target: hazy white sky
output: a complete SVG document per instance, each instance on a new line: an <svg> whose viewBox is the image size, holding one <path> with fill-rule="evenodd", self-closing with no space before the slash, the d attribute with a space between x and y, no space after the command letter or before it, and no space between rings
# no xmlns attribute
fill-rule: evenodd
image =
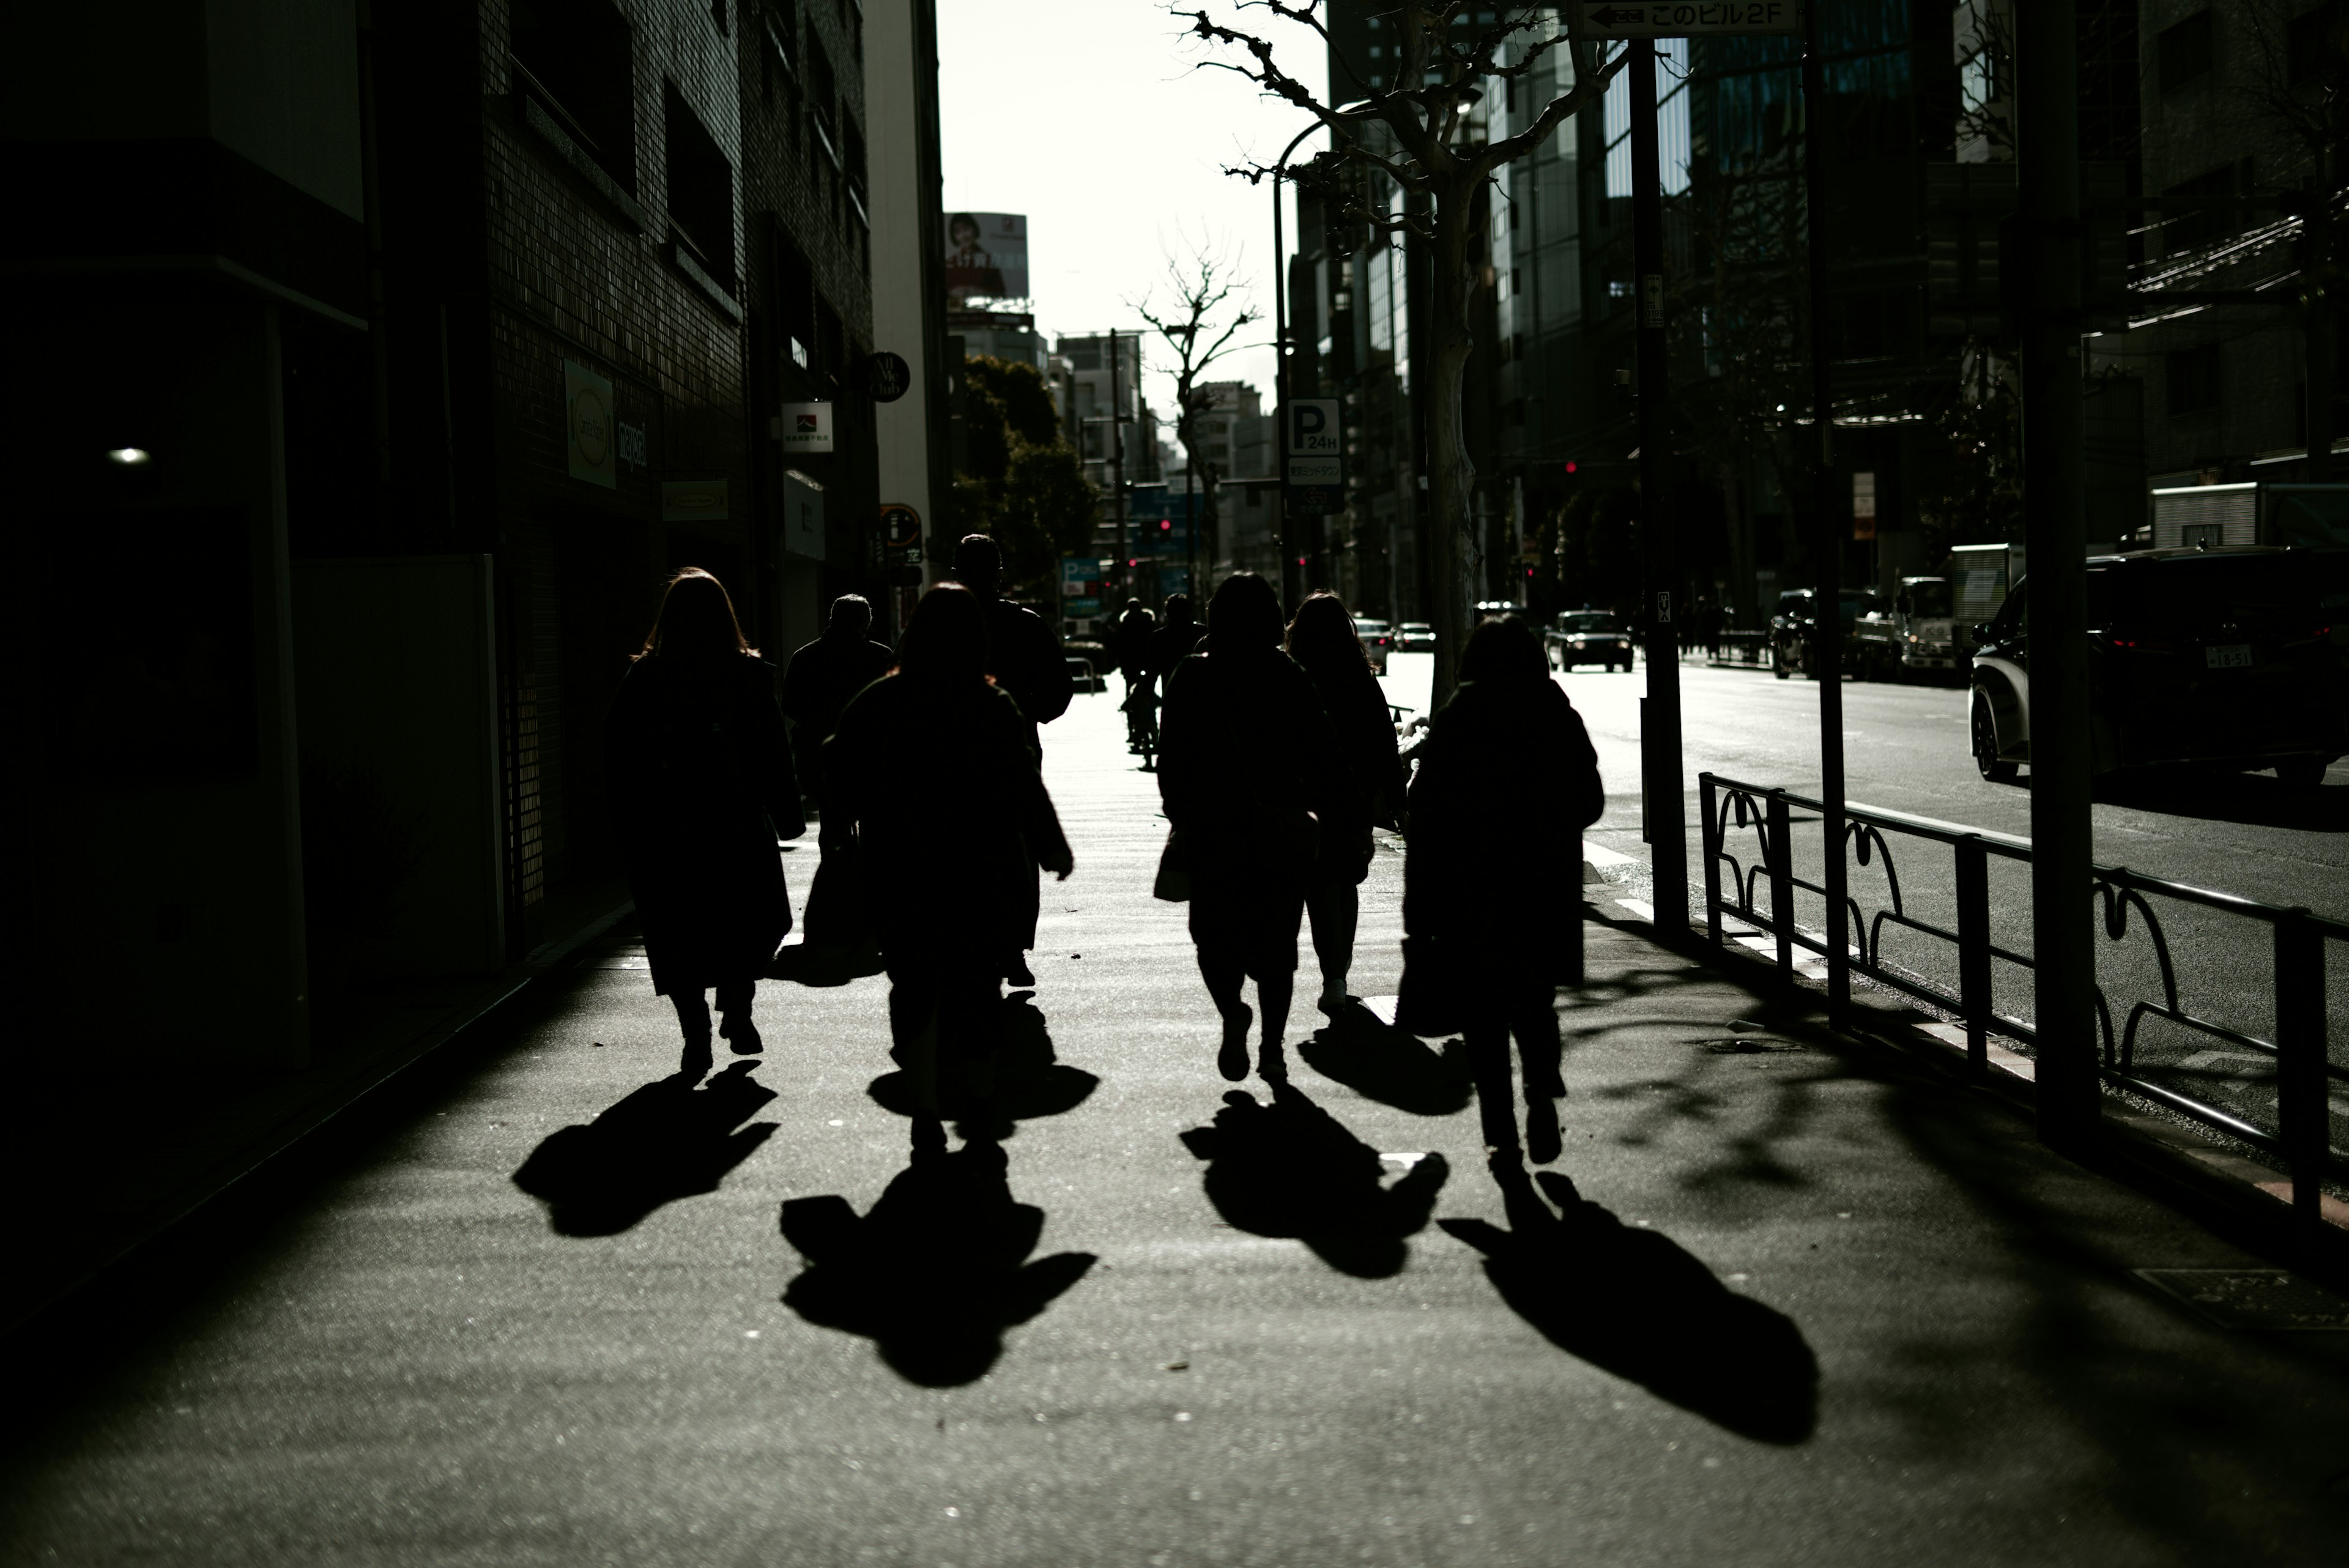
<svg viewBox="0 0 2349 1568"><path fill-rule="evenodd" d="M1272 199L1268 189L1220 172L1226 164L1274 160L1308 119L1229 71L1195 68L1212 55L1159 0L938 0L944 194L947 210L1027 213L1030 221L1030 284L1040 330L1046 336L1143 326L1130 302L1165 289L1165 258L1205 240L1240 263L1237 273L1264 321L1245 335L1251 348L1216 366L1216 379L1241 378L1271 395ZM1216 17L1272 37L1284 67L1319 93L1327 74L1319 39L1258 9L1237 15L1227 0L1197 0ZM1143 391L1163 415L1172 406L1172 378L1153 374ZM1285 216L1288 244L1295 244L1293 203ZM1164 366L1164 353L1144 353L1154 371Z"/></svg>

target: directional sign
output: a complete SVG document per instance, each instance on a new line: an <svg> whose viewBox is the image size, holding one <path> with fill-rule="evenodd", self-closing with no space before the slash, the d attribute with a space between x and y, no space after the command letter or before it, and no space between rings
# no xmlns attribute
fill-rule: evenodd
<svg viewBox="0 0 2349 1568"><path fill-rule="evenodd" d="M1285 405L1283 493L1286 508L1296 515L1322 515L1343 511L1342 428L1340 400L1331 399L1293 400Z"/></svg>
<svg viewBox="0 0 2349 1568"><path fill-rule="evenodd" d="M1581 36L1593 40L1718 36L1761 34L1793 34L1801 31L1800 0L1579 0L1574 8L1578 13Z"/></svg>

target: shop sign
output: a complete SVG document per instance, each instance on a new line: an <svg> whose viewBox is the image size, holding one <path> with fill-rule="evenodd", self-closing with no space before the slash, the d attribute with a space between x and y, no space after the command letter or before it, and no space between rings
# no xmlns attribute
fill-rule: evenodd
<svg viewBox="0 0 2349 1568"><path fill-rule="evenodd" d="M564 362L567 458L569 477L606 487L616 489L616 427L611 382L605 378L568 359Z"/></svg>
<svg viewBox="0 0 2349 1568"><path fill-rule="evenodd" d="M728 481L724 479L662 482L662 521L666 523L688 523L726 520L729 515Z"/></svg>
<svg viewBox="0 0 2349 1568"><path fill-rule="evenodd" d="M823 488L821 483L798 470L786 470L783 476L783 548L792 556L819 560L826 558L826 536Z"/></svg>
<svg viewBox="0 0 2349 1568"><path fill-rule="evenodd" d="M827 402L783 404L776 424L776 433L786 460L799 455L829 454L834 451L833 404Z"/></svg>

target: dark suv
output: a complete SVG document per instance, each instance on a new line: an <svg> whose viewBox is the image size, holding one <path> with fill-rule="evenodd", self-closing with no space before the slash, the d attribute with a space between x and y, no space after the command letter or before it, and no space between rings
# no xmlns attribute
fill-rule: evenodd
<svg viewBox="0 0 2349 1568"><path fill-rule="evenodd" d="M2088 560L2086 659L2090 683L2092 769L2099 774L2125 768L2195 765L2240 770L2272 767L2284 780L2314 785L2332 761L2349 752L2349 550L2245 546L2155 550ZM1971 738L1977 766L1984 778L2005 783L2030 756L2028 578L2017 583L1992 622L1980 628L1971 671Z"/></svg>

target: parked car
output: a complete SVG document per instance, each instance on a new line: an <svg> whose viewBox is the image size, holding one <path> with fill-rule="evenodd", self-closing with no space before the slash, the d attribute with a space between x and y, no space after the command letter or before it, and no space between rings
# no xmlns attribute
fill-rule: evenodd
<svg viewBox="0 0 2349 1568"><path fill-rule="evenodd" d="M1863 678L1888 680L1912 674L1954 670L1959 668L1953 639L1951 584L1941 576L1903 577L1892 600L1875 599L1859 617L1853 628L1855 664Z"/></svg>
<svg viewBox="0 0 2349 1568"><path fill-rule="evenodd" d="M2328 764L2349 751L2349 553L2302 546L2172 547L2091 559L2086 563L2092 772L2190 765L2232 770L2272 768L2288 783L2316 785ZM2008 783L2030 756L2028 577L2013 585L1994 620L1978 627L1971 675L1970 732L1976 767L1986 780Z"/></svg>
<svg viewBox="0 0 2349 1568"><path fill-rule="evenodd" d="M1581 664L1598 664L1611 671L1619 668L1629 672L1633 665L1633 643L1630 634L1616 616L1604 611L1580 610L1558 613L1543 639L1552 661L1559 670L1570 670Z"/></svg>
<svg viewBox="0 0 2349 1568"><path fill-rule="evenodd" d="M1417 622L1404 622L1396 629L1395 645L1398 650L1409 652L1433 652L1436 644L1436 634L1430 624Z"/></svg>
<svg viewBox="0 0 2349 1568"><path fill-rule="evenodd" d="M1798 672L1815 676L1826 661L1816 609L1816 590L1809 588L1782 590L1770 624L1774 672L1782 680ZM1836 637L1837 670L1848 670L1853 663L1851 633L1863 614L1872 607L1878 597L1868 589L1845 589L1840 591L1840 617Z"/></svg>
<svg viewBox="0 0 2349 1568"><path fill-rule="evenodd" d="M1357 618L1355 622L1358 637L1375 671L1382 675L1386 672L1388 657L1393 647L1394 639L1388 623L1382 620Z"/></svg>

